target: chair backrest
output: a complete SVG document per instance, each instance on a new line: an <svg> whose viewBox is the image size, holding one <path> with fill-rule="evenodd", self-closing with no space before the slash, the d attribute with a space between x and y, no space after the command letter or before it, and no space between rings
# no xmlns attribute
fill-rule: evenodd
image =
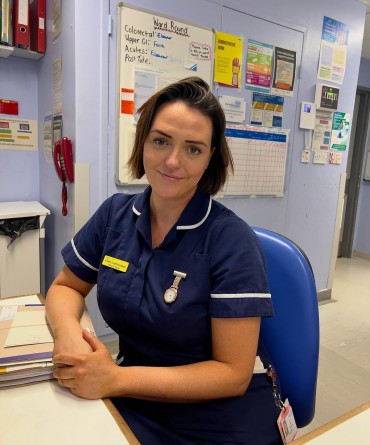
<svg viewBox="0 0 370 445"><path fill-rule="evenodd" d="M310 263L303 251L294 243L282 235L260 228L252 227L259 239L265 254L267 272L274 309L274 316L270 318L263 318L261 326L261 338L270 355L280 381L282 398L288 398L293 410L297 426L301 428L309 424L314 418L319 354L319 319L317 295L314 277Z"/></svg>

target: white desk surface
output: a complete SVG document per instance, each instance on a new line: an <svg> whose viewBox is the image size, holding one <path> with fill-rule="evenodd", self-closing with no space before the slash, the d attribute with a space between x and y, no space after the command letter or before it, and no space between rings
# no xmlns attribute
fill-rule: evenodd
<svg viewBox="0 0 370 445"><path fill-rule="evenodd" d="M72 395L67 389L62 387L55 381L50 381L14 388L0 390L0 439L1 445L23 445L29 443L40 445L79 445L83 444L96 445L124 445L129 443L102 400L85 400Z"/></svg>
<svg viewBox="0 0 370 445"><path fill-rule="evenodd" d="M302 444L315 445L338 445L359 444L370 444L370 401L337 419L305 435L292 442L298 445Z"/></svg>
<svg viewBox="0 0 370 445"><path fill-rule="evenodd" d="M93 445L140 445L130 429L114 407L110 400L87 400L76 397L67 389L61 386L55 381L48 381L0 390L0 445L23 445L29 443L34 443L38 445L80 445L84 444ZM28 295L23 297L0 299L0 305L40 303L39 295Z"/></svg>

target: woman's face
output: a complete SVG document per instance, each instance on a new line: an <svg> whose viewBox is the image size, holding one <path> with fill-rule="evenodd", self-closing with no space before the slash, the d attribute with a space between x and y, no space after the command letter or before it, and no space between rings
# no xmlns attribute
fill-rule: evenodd
<svg viewBox="0 0 370 445"><path fill-rule="evenodd" d="M155 116L150 130L144 144L143 157L144 168L148 181L152 188L152 196L185 203L189 201L197 189L197 185L209 163L211 156L212 120L197 110L190 107L183 102L178 101L171 103L165 103L159 108Z"/></svg>

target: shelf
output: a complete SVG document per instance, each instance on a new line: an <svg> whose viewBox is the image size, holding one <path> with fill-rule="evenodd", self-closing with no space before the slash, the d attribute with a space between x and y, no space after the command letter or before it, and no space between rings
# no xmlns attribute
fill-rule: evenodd
<svg viewBox="0 0 370 445"><path fill-rule="evenodd" d="M0 57L5 58L6 58L12 54L14 49L15 48L3 45L0 45Z"/></svg>
<svg viewBox="0 0 370 445"><path fill-rule="evenodd" d="M32 51L25 49L9 46L4 45L0 45L0 57L5 58L12 56L29 59L34 60L39 60L42 56L43 58L44 53L40 53Z"/></svg>

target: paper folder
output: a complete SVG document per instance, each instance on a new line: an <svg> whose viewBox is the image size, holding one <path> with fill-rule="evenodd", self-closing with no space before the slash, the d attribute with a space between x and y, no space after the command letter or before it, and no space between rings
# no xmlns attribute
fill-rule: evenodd
<svg viewBox="0 0 370 445"><path fill-rule="evenodd" d="M30 49L37 52L44 53L46 50L46 0L31 0L30 3Z"/></svg>
<svg viewBox="0 0 370 445"><path fill-rule="evenodd" d="M13 4L13 0L0 0L1 11L0 28L0 44L4 45L13 46L13 29L12 18Z"/></svg>
<svg viewBox="0 0 370 445"><path fill-rule="evenodd" d="M5 345L7 336L12 325L12 319L8 320L4 320L0 321L0 364L23 360L27 360L37 358L48 358L52 357L53 349L53 343L44 343L33 345L29 345L6 348ZM18 306L18 311L38 311L40 307L36 306Z"/></svg>
<svg viewBox="0 0 370 445"><path fill-rule="evenodd" d="M54 344L53 339L47 338L43 332L42 336L37 328L40 326L48 326L45 314L45 308L43 304L27 304L17 305L17 298L8 298L9 305L4 304L0 305L0 389L18 385L23 385L40 381L53 379L53 366L52 359ZM93 333L93 326L87 310L86 307L81 318L81 326L90 329ZM42 342L35 344L35 338ZM28 331L26 335L23 335L25 329ZM42 303L43 298L39 297ZM12 337L12 341L8 340Z"/></svg>
<svg viewBox="0 0 370 445"><path fill-rule="evenodd" d="M13 18L14 38L14 46L26 49L29 48L30 41L29 24L29 5L28 0L14 0Z"/></svg>

